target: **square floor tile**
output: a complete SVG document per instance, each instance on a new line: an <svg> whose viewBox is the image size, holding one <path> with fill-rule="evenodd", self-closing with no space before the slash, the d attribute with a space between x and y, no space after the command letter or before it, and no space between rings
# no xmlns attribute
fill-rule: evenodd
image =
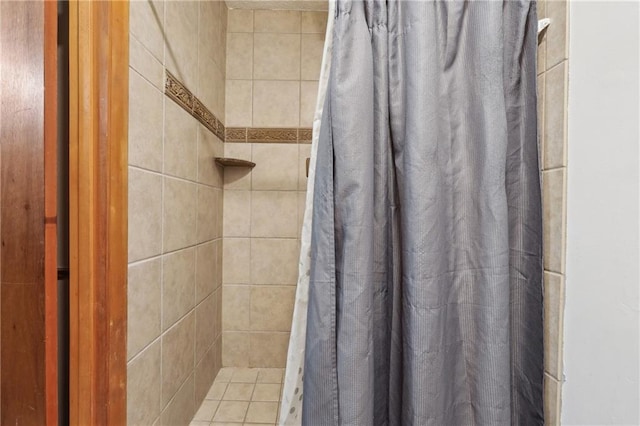
<svg viewBox="0 0 640 426"><path fill-rule="evenodd" d="M208 400L221 400L225 392L227 387L227 383L224 383L214 382L206 396L207 401Z"/></svg>
<svg viewBox="0 0 640 426"><path fill-rule="evenodd" d="M230 383L223 397L223 400L228 401L250 401L251 399L255 384L251 383Z"/></svg>
<svg viewBox="0 0 640 426"><path fill-rule="evenodd" d="M274 402L251 402L248 409L246 417L246 422L253 423L276 423L277 417L278 403Z"/></svg>
<svg viewBox="0 0 640 426"><path fill-rule="evenodd" d="M216 413L213 419L214 422L242 422L244 421L247 410L249 404L247 402L233 401L221 401L218 408Z"/></svg>
<svg viewBox="0 0 640 426"><path fill-rule="evenodd" d="M231 383L255 383L257 379L258 369L250 368L237 368L233 373L231 379Z"/></svg>
<svg viewBox="0 0 640 426"><path fill-rule="evenodd" d="M218 374L215 379L216 382L229 382L232 376L234 369L233 367L224 367L219 370Z"/></svg>
<svg viewBox="0 0 640 426"><path fill-rule="evenodd" d="M281 383L283 376L283 369L277 368L261 368L258 373L257 383Z"/></svg>
<svg viewBox="0 0 640 426"><path fill-rule="evenodd" d="M219 401L215 400L209 400L205 399L200 407L194 416L193 421L203 421L210 422L212 419L215 413L219 403Z"/></svg>
<svg viewBox="0 0 640 426"><path fill-rule="evenodd" d="M280 399L280 384L264 384L260 383L255 386L252 398L252 401L273 402L278 402Z"/></svg>

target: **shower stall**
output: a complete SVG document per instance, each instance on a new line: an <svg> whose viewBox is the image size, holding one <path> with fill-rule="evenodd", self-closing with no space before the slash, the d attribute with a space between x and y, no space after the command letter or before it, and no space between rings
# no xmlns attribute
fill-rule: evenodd
<svg viewBox="0 0 640 426"><path fill-rule="evenodd" d="M184 2L147 0L130 4L129 256L128 424L177 424L214 422L299 424L302 418L304 359L311 238L314 172L327 166L316 163L317 142L328 80L335 9L324 1L218 1ZM538 18L551 17L551 26L538 36L537 71L539 129L543 174L545 273L545 411L547 419L555 419L559 409L561 365L562 271L563 240L547 230L549 225L564 226L563 191L555 194L558 169L566 165L558 148L558 126L563 127L563 112L550 97L566 96L566 2L538 2Z"/></svg>

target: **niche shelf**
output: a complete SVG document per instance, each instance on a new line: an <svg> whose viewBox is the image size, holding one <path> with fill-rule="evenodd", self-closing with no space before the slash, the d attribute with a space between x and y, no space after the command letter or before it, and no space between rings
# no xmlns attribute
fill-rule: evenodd
<svg viewBox="0 0 640 426"><path fill-rule="evenodd" d="M250 161L239 159L234 158L216 157L215 159L215 163L223 167L241 167L254 168L256 164Z"/></svg>

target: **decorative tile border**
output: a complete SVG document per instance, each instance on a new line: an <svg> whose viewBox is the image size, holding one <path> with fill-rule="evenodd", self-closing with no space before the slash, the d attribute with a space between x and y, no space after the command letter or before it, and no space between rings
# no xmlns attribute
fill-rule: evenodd
<svg viewBox="0 0 640 426"><path fill-rule="evenodd" d="M225 130L223 123L193 94L169 71L165 69L165 94L190 114L220 139L224 142Z"/></svg>
<svg viewBox="0 0 640 426"><path fill-rule="evenodd" d="M297 143L297 129L292 129L280 128L276 129L266 128L247 128L247 142L257 143L261 142L266 143Z"/></svg>
<svg viewBox="0 0 640 426"><path fill-rule="evenodd" d="M310 128L300 128L298 132L298 137L299 143L309 143L309 145L312 141L312 129Z"/></svg>
<svg viewBox="0 0 640 426"><path fill-rule="evenodd" d="M226 128L225 142L268 143L311 143L311 139L312 129L308 128L254 128L250 127L246 128Z"/></svg>
<svg viewBox="0 0 640 426"><path fill-rule="evenodd" d="M165 69L165 94L190 114L214 134L223 142L271 143L311 143L312 133L312 128L259 128L245 127L239 128L235 127L225 128L224 124L194 95L170 72Z"/></svg>
<svg viewBox="0 0 640 426"><path fill-rule="evenodd" d="M226 128L225 142L246 142L247 138L247 128Z"/></svg>

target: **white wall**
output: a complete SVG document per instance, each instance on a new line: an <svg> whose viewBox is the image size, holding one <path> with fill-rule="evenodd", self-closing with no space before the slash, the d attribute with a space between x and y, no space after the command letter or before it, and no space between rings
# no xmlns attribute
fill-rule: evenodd
<svg viewBox="0 0 640 426"><path fill-rule="evenodd" d="M570 6L569 128L567 271L565 325L565 383L563 388L562 423L566 425L604 424L609 425L640 424L639 367L639 187L638 183L639 139L639 5L635 2L597 2L575 1Z"/></svg>

